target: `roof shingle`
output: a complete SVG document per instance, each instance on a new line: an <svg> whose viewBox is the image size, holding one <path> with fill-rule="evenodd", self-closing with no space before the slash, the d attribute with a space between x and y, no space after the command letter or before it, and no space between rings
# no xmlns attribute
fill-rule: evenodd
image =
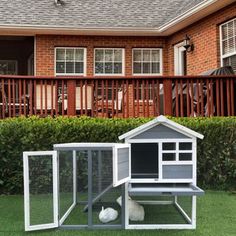
<svg viewBox="0 0 236 236"><path fill-rule="evenodd" d="M62 6L56 6L53 0L1 0L0 7L0 25L13 25L46 26L55 26L77 28L118 28L123 27L146 28L155 28L164 24L204 1L205 0L62 0L66 3Z"/></svg>

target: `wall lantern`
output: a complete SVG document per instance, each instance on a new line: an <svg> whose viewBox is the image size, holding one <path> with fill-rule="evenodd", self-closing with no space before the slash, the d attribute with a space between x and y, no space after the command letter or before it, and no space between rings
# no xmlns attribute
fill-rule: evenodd
<svg viewBox="0 0 236 236"><path fill-rule="evenodd" d="M194 50L194 47L193 42L192 44L190 38L187 34L185 38L183 41L183 47L187 50L185 51L190 52Z"/></svg>

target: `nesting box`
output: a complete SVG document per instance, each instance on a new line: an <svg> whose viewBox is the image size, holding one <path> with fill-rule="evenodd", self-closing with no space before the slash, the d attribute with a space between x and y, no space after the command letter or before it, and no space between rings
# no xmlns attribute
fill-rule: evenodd
<svg viewBox="0 0 236 236"><path fill-rule="evenodd" d="M79 229L83 228L96 229L100 228L119 229L194 229L196 225L196 196L205 193L197 185L196 162L197 138L203 139L202 135L170 120L162 115L153 120L120 136L119 140L124 140L124 144L118 143L76 143L54 144L54 151L24 152L24 186L25 208L25 227L26 231L60 227L70 229ZM118 211L118 217L113 221L105 224L99 221L98 215L102 208L110 207ZM144 210L145 215L141 221L134 220L131 216L130 204L132 204L131 199Z"/></svg>

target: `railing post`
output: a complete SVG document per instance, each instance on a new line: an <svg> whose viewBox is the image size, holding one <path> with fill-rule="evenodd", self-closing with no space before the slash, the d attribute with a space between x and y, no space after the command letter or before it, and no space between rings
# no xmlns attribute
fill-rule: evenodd
<svg viewBox="0 0 236 236"><path fill-rule="evenodd" d="M172 80L170 79L164 79L163 83L164 91L164 115L172 115Z"/></svg>
<svg viewBox="0 0 236 236"><path fill-rule="evenodd" d="M69 79L67 82L67 92L68 106L67 115L70 116L75 116L76 114L76 80Z"/></svg>

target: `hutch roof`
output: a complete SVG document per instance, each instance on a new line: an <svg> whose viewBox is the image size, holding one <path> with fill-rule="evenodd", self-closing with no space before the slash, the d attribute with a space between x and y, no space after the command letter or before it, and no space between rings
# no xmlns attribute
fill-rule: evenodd
<svg viewBox="0 0 236 236"><path fill-rule="evenodd" d="M204 137L203 135L192 130L186 127L179 124L168 119L164 116L161 115L147 123L144 124L126 133L120 136L119 137L120 140L125 139L129 139L134 137L156 126L161 124L165 126L167 126L172 129L187 136L194 138L198 138L203 139Z"/></svg>

